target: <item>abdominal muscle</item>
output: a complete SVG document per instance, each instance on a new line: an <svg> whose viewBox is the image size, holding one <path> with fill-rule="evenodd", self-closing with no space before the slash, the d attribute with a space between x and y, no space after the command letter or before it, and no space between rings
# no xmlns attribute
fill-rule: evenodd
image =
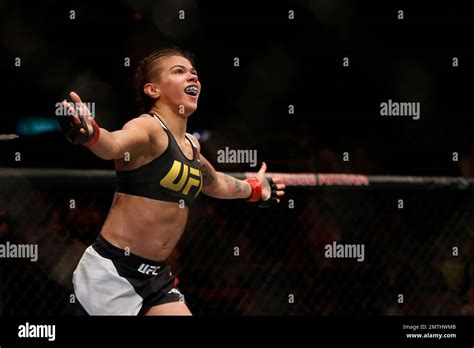
<svg viewBox="0 0 474 348"><path fill-rule="evenodd" d="M157 261L162 261L166 260L179 240L184 230L187 221L188 211L188 207L180 208L179 204L175 202L160 201L142 197L116 192L113 203L105 223L101 231L102 236L113 245L117 247L128 251L133 254L149 259Z"/></svg>
<svg viewBox="0 0 474 348"><path fill-rule="evenodd" d="M116 192L113 203L101 232L102 236L110 243L115 246L136 255L155 261L162 261L166 260L178 242L184 230L188 215L188 207L181 208L178 202L161 201L143 197ZM160 125L153 118L149 118L149 131L155 139L149 146L145 147L144 152L131 153L131 157L136 160L128 162L121 159L115 161L116 170L129 170L138 168L150 162L162 154L169 145L168 137ZM188 158L192 156L193 150L190 143L184 149Z"/></svg>

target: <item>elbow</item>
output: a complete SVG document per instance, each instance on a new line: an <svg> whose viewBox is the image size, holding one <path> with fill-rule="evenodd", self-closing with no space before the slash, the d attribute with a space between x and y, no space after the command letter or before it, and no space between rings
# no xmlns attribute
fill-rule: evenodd
<svg viewBox="0 0 474 348"><path fill-rule="evenodd" d="M102 159L107 161L114 160L115 160L115 156L109 155L106 155L102 156L98 156Z"/></svg>

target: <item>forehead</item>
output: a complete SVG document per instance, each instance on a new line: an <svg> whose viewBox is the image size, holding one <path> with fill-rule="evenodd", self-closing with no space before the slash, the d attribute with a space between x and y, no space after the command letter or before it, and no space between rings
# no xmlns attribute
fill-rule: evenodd
<svg viewBox="0 0 474 348"><path fill-rule="evenodd" d="M170 68L175 65L181 65L187 68L192 69L194 68L190 61L186 58L182 56L176 55L172 55L174 56L167 56L160 59L160 66L166 70Z"/></svg>

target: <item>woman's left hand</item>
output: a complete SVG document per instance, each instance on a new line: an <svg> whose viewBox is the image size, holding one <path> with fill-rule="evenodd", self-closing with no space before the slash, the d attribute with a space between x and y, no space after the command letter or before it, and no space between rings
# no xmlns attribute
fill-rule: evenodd
<svg viewBox="0 0 474 348"><path fill-rule="evenodd" d="M267 168L266 164L267 163L263 162L261 167L257 174L257 178L261 184L262 190L262 201L266 201L271 198L275 198L277 203L281 203L279 198L285 194L284 189L287 187L283 184L281 179L275 179L271 178L272 184L269 183L265 175ZM273 195L271 194L274 190Z"/></svg>

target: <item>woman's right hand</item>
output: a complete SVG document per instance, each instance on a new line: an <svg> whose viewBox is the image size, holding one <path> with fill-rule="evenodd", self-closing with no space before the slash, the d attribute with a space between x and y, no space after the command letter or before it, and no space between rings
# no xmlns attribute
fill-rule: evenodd
<svg viewBox="0 0 474 348"><path fill-rule="evenodd" d="M74 104L74 107L65 100L61 103L64 111L65 109L67 114L58 116L58 121L62 130L66 136L73 144L89 145L91 140L93 141L94 136L98 136L99 128L92 117L90 111L82 101L78 94L74 92L70 92L70 96Z"/></svg>
<svg viewBox="0 0 474 348"><path fill-rule="evenodd" d="M92 119L90 111L87 107L82 101L80 97L76 92L72 91L69 95L76 107L72 107L65 99L62 103L64 110L68 110L68 114L72 116L75 124L80 126L81 120L79 116L83 117L89 133L92 133L93 129L92 123ZM83 128L81 128L80 131L81 134L85 134L86 130ZM79 112L78 114L77 109Z"/></svg>

